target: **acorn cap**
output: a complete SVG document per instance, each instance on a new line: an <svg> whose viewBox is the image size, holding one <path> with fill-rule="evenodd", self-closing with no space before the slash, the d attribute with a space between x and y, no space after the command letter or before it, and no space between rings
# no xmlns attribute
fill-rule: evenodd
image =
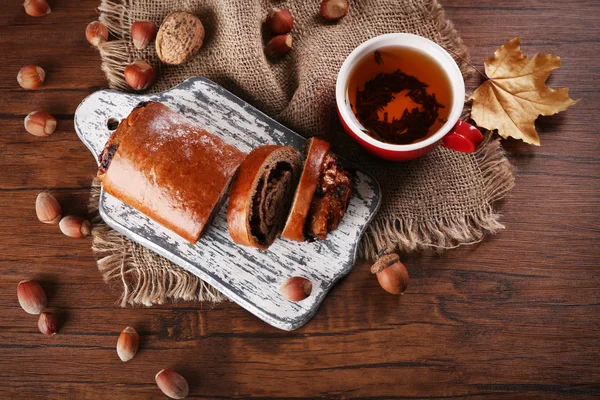
<svg viewBox="0 0 600 400"><path fill-rule="evenodd" d="M372 266L371 268L371 272L372 274L376 274L382 271L400 260L398 255L396 254L387 254L378 259Z"/></svg>

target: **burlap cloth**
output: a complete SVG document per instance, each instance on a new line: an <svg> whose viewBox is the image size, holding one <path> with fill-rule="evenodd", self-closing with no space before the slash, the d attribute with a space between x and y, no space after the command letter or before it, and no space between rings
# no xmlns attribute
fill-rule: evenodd
<svg viewBox="0 0 600 400"><path fill-rule="evenodd" d="M319 13L319 0L302 0L282 2L258 0L101 0L100 19L117 39L101 45L102 67L106 74L111 88L129 90L123 79L124 66L136 59L146 59L159 69L160 78L152 91L163 91L191 76L204 76L220 84L284 124L306 136L319 136L333 143L334 150L359 164L377 178L383 188L383 205L361 242L362 256L373 258L385 251L407 252L425 248L446 249L480 241L485 234L502 228L492 207L493 202L503 197L513 184L512 170L497 141L488 137L475 154L467 155L439 147L429 155L408 163L395 163L380 161L364 153L342 130L335 111L335 85L337 72L346 56L363 41L383 33L408 32L430 38L456 55L457 61L466 74L467 51L451 22L445 19L441 6L434 0L350 0L350 13L338 23L325 23ZM96 221L93 244L100 270L106 280L123 284L122 304L153 304L175 299L220 301L224 297L201 280ZM206 28L205 43L197 56L183 66L165 66L159 62L153 45L142 51L136 50L130 40L130 26L136 20L150 20L159 24L166 15L175 10L187 10L199 16ZM280 62L272 63L265 58L263 48L268 36L262 24L269 8L278 5L287 8L295 19L293 51ZM97 187L91 199L91 207L97 207Z"/></svg>

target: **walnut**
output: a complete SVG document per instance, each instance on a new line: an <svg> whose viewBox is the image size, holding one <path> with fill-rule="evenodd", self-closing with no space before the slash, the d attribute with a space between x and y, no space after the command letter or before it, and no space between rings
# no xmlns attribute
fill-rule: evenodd
<svg viewBox="0 0 600 400"><path fill-rule="evenodd" d="M199 18L192 14L187 12L175 12L170 14L166 17L161 25L156 38L156 50L159 57L165 64L177 65L181 64L197 53L203 43L205 35L205 30L202 23Z"/></svg>

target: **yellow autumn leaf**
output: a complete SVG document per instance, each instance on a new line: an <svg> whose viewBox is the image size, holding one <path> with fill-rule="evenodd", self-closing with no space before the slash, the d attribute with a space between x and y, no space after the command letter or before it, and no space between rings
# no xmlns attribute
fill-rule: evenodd
<svg viewBox="0 0 600 400"><path fill-rule="evenodd" d="M473 101L471 116L479 126L492 130L497 129L500 136L504 138L512 137L539 146L540 142L534 123L539 115L548 116L565 110L570 106L576 103L580 100L572 100L569 96L567 88L553 89L547 87L545 83L550 73L561 65L560 57L550 54L537 54L531 59L521 53L520 48L520 39L516 38L511 40L497 49L494 56L487 59L485 63L485 73L489 79L480 86L470 97Z"/></svg>

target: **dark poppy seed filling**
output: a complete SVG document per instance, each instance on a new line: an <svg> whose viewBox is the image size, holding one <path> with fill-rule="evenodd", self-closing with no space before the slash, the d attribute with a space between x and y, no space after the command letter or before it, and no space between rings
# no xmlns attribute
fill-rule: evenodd
<svg viewBox="0 0 600 400"><path fill-rule="evenodd" d="M286 215L286 211L289 206L293 184L293 166L286 162L281 161L276 164L275 168L270 169L269 173L262 176L257 185L256 190L252 199L252 213L250 221L251 233L263 245L271 242L281 229L285 220Z"/></svg>

